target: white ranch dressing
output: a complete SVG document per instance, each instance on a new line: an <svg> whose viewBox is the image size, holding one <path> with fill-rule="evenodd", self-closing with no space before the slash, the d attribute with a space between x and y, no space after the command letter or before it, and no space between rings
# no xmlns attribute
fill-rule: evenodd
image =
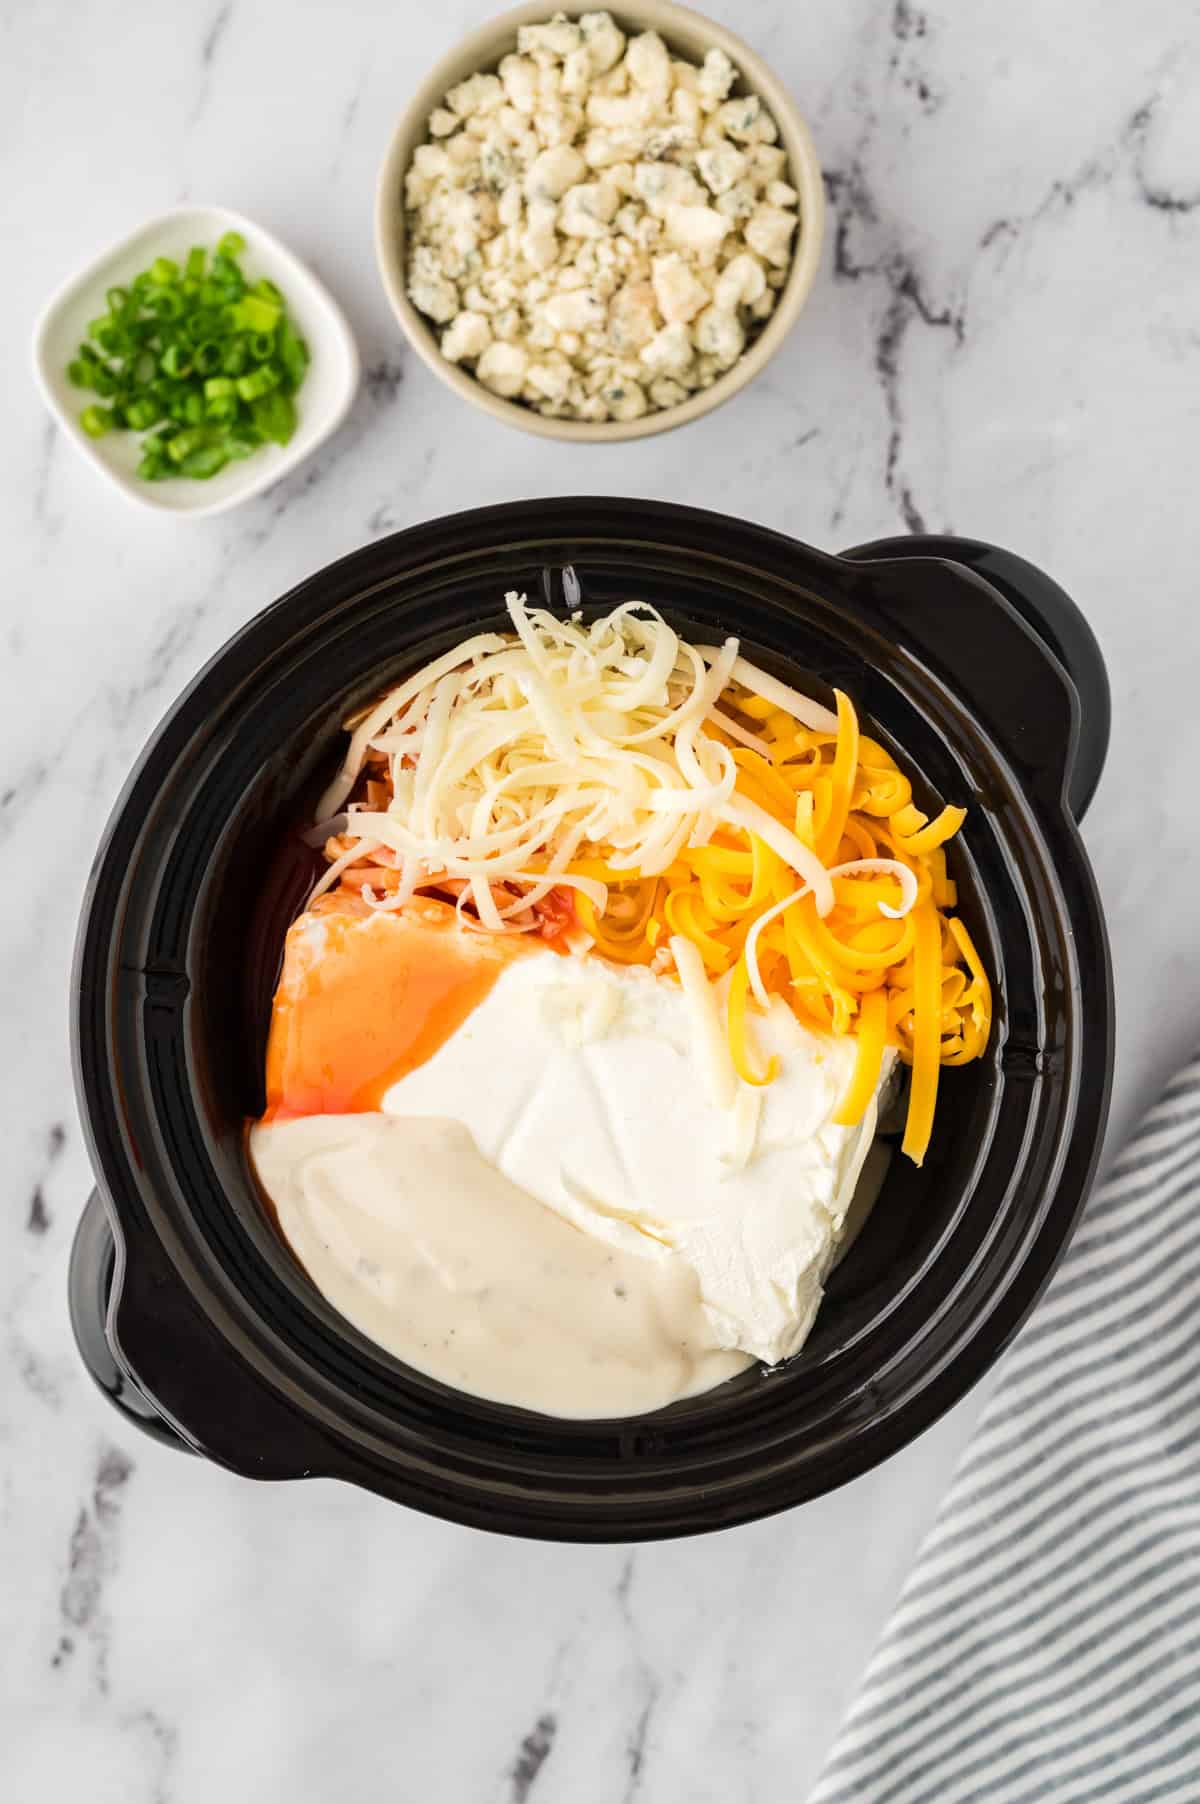
<svg viewBox="0 0 1200 1804"><path fill-rule="evenodd" d="M581 1232L522 1190L479 1153L468 1129L455 1120L371 1114L315 1116L255 1128L250 1139L256 1167L291 1247L326 1299L372 1340L414 1367L471 1394L569 1419L641 1414L719 1383L751 1363L746 1356L714 1348L694 1271L661 1249L658 1257L637 1256Z"/></svg>
<svg viewBox="0 0 1200 1804"><path fill-rule="evenodd" d="M755 1027L763 1050L781 1056L781 1075L757 1094L753 1152L746 1164L730 1157L731 1111L714 1110L691 1059L687 1002L678 986L647 974L545 952L516 960L449 1040L387 1092L381 1113L315 1116L254 1127L251 1153L286 1238L322 1294L369 1337L411 1365L468 1393L566 1418L635 1415L710 1388L759 1359L770 1364L794 1354L809 1333L846 1230L846 1219L875 1130L875 1103L857 1128L841 1129L830 1120L853 1065L853 1044L807 1033L781 1002Z"/></svg>

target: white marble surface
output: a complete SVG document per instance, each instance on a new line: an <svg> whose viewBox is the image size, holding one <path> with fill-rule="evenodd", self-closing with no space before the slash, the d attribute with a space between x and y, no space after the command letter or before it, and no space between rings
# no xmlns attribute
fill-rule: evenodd
<svg viewBox="0 0 1200 1804"><path fill-rule="evenodd" d="M572 453L507 432L453 402L397 340L369 248L372 182L392 118L430 61L488 10L481 2L213 0L205 7L16 0L0 32L0 124L6 180L0 456L5 582L0 822L6 1193L0 1248L0 1769L12 1798L130 1804L355 1800L698 1804L802 1798L978 1408L978 1395L885 1469L805 1511L711 1540L631 1551L518 1546L431 1522L327 1483L259 1488L141 1441L104 1409L73 1355L63 1297L67 1249L88 1178L67 1070L66 987L74 920L93 845L130 760L179 687L235 627L300 576L378 533L460 505L571 490L641 493L731 508L832 548L919 524L992 537L1043 563L1081 599L1111 660L1117 713L1110 769L1087 827L1112 926L1122 1020L1114 1135L1194 1036L1200 942L1195 777L1200 755L1196 437L1200 416L1200 117L1194 0L1145 0L1137 7L961 0L922 12L907 0L710 0L772 62L806 107L830 175L830 252L802 324L765 378L733 407L673 437ZM315 461L241 513L202 525L174 524L121 506L48 427L27 372L26 339L41 301L74 265L147 214L187 198L218 200L263 220L324 274L351 316L370 376L349 424Z"/></svg>

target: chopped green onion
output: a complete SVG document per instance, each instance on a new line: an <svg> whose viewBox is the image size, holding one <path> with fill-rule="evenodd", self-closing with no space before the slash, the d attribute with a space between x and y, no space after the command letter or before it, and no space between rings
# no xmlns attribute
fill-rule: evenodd
<svg viewBox="0 0 1200 1804"><path fill-rule="evenodd" d="M191 372L192 362L189 351L177 343L172 343L167 348L160 360L160 366L165 374L178 378L186 377Z"/></svg>
<svg viewBox="0 0 1200 1804"><path fill-rule="evenodd" d="M150 298L149 305L162 319L171 320L180 318L186 309L183 296L173 289L162 289Z"/></svg>
<svg viewBox="0 0 1200 1804"><path fill-rule="evenodd" d="M292 392L300 386L306 373L309 357L306 342L295 332L286 316L280 326L277 336L278 356L284 372L285 386Z"/></svg>
<svg viewBox="0 0 1200 1804"><path fill-rule="evenodd" d="M152 398L148 396L132 401L125 410L125 418L127 426L134 430L143 431L157 423L162 415L161 405Z"/></svg>
<svg viewBox="0 0 1200 1804"><path fill-rule="evenodd" d="M191 452L184 458L179 472L184 476L201 480L209 478L219 472L228 461L228 453L222 445L209 445Z"/></svg>
<svg viewBox="0 0 1200 1804"><path fill-rule="evenodd" d="M252 423L245 421L238 421L231 428L226 441L226 448L231 459L240 459L252 455L265 441L264 436ZM266 402L258 402L259 407L265 406Z"/></svg>
<svg viewBox="0 0 1200 1804"><path fill-rule="evenodd" d="M191 452L207 444L207 433L201 425L180 431L166 441L166 454L174 464L181 464Z"/></svg>
<svg viewBox="0 0 1200 1804"><path fill-rule="evenodd" d="M240 299L232 309L234 329L251 333L261 333L274 332L281 317L281 308L276 303L248 293Z"/></svg>
<svg viewBox="0 0 1200 1804"><path fill-rule="evenodd" d="M68 380L109 404L86 406L78 416L83 430L95 439L115 429L142 434L137 476L151 482L175 475L206 481L231 461L248 457L268 442L287 444L298 421L292 396L306 378L309 350L286 313L283 295L266 277L249 284L238 261L246 246L240 233L228 232L212 251L193 245L181 263L161 255L126 284L113 284L105 294L107 311L88 322L86 338L65 368Z"/></svg>
<svg viewBox="0 0 1200 1804"><path fill-rule="evenodd" d="M284 446L294 433L296 422L296 411L292 398L278 390L253 400L251 408L252 419L265 438Z"/></svg>
<svg viewBox="0 0 1200 1804"><path fill-rule="evenodd" d="M280 385L281 373L277 367L267 362L236 381L238 395L244 400L250 402L262 397Z"/></svg>
<svg viewBox="0 0 1200 1804"><path fill-rule="evenodd" d="M189 342L195 344L217 336L222 330L221 310L201 306L184 321L183 333Z"/></svg>

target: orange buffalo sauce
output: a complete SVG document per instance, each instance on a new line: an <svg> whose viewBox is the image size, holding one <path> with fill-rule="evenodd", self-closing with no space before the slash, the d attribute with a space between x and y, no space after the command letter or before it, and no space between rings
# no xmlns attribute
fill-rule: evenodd
<svg viewBox="0 0 1200 1804"><path fill-rule="evenodd" d="M262 1120L269 1122L316 1114L356 1113L378 1109L389 1086L431 1057L487 995L504 966L527 949L524 935L496 936L461 932L449 904L417 898L401 912L374 912L360 899L343 891L322 897L292 924L286 939L282 974L274 997L266 1060L267 1106Z"/></svg>

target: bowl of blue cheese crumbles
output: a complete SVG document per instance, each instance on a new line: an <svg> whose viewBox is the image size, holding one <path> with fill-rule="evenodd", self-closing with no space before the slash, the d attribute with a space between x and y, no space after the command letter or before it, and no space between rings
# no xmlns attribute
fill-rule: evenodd
<svg viewBox="0 0 1200 1804"><path fill-rule="evenodd" d="M767 362L797 318L815 275L824 221L820 170L807 129L770 71L731 33L682 7L648 0L634 11L525 5L479 29L433 71L405 114L390 146L377 194L376 245L389 298L412 344L441 379L495 416L543 435L586 440L628 439L682 424L730 398Z"/></svg>

